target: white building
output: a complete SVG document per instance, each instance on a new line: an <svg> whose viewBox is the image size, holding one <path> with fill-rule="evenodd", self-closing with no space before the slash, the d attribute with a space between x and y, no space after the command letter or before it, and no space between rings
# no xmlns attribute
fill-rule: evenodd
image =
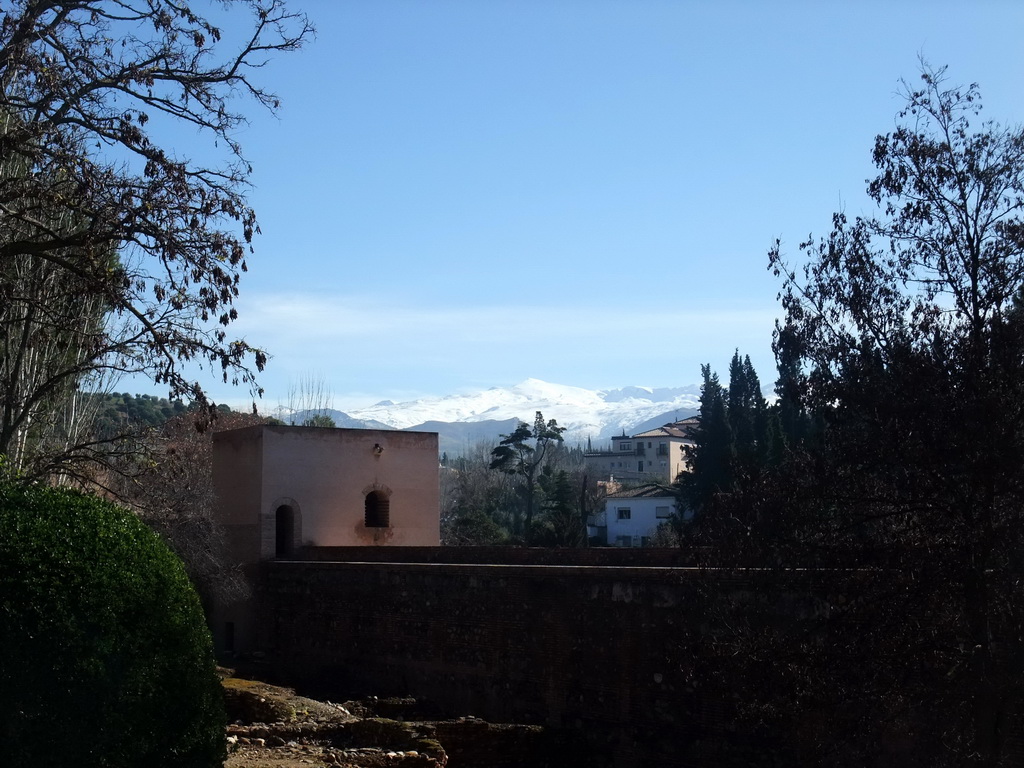
<svg viewBox="0 0 1024 768"><path fill-rule="evenodd" d="M689 469L683 448L694 443L689 432L700 422L695 418L690 418L629 436L624 435L612 437L610 450L589 451L584 455L590 470L599 479L627 482L652 482L673 483L680 473Z"/></svg>
<svg viewBox="0 0 1024 768"><path fill-rule="evenodd" d="M669 522L677 510L676 499L671 489L661 484L651 483L613 492L606 497L604 509L593 516L589 522L588 533L608 545L636 547L647 545L660 524Z"/></svg>

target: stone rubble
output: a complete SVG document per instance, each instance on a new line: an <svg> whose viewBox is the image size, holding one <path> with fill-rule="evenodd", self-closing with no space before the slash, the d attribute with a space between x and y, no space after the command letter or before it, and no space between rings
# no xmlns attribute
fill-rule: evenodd
<svg viewBox="0 0 1024 768"><path fill-rule="evenodd" d="M461 767L520 768L525 764L541 768L566 764L549 751L552 743L544 729L538 726L490 723L470 715L444 721L424 717L423 705L412 698L368 699L340 704L313 700L295 695L293 690L228 676L224 678L225 702L231 724L227 727L228 759L225 768L431 768L446 768L451 754Z"/></svg>

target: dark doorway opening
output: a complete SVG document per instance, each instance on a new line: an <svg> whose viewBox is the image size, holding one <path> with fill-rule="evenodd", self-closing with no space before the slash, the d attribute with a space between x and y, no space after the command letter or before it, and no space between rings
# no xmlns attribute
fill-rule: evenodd
<svg viewBox="0 0 1024 768"><path fill-rule="evenodd" d="M276 512L276 538L275 555L278 559L289 557L293 554L295 542L295 515L293 509L288 505L279 506Z"/></svg>

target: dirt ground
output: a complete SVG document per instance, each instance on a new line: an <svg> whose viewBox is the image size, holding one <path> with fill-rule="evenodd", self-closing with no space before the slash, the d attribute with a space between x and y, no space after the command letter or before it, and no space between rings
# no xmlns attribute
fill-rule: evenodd
<svg viewBox="0 0 1024 768"><path fill-rule="evenodd" d="M230 671L225 671L223 682L229 725L227 730L229 755L225 768L406 768L444 768L448 755L435 739L429 725L379 717L375 710L377 701L335 703L318 701L298 696L292 690L231 676Z"/></svg>

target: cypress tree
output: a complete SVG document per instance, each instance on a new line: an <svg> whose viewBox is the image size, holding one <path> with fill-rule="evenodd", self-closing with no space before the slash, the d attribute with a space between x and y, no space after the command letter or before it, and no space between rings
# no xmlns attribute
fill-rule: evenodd
<svg viewBox="0 0 1024 768"><path fill-rule="evenodd" d="M755 450L755 434L751 392L751 383L748 379L747 370L737 349L730 363L730 377L728 393L728 420L739 465L745 468L751 463Z"/></svg>
<svg viewBox="0 0 1024 768"><path fill-rule="evenodd" d="M728 491L732 489L735 451L726 402L726 393L719 380L717 373L712 372L710 365L704 364L702 368L703 381L700 402L700 424L692 433L694 445L686 450L691 471L682 474L678 483L680 498L683 505L693 510L695 518L705 514L717 494Z"/></svg>
<svg viewBox="0 0 1024 768"><path fill-rule="evenodd" d="M776 329L773 344L779 376L776 382L775 390L778 397L777 407L779 418L782 438L785 444L792 447L802 441L808 434L808 419L802 403L802 394L804 379L801 369L801 355L795 329L791 324Z"/></svg>

